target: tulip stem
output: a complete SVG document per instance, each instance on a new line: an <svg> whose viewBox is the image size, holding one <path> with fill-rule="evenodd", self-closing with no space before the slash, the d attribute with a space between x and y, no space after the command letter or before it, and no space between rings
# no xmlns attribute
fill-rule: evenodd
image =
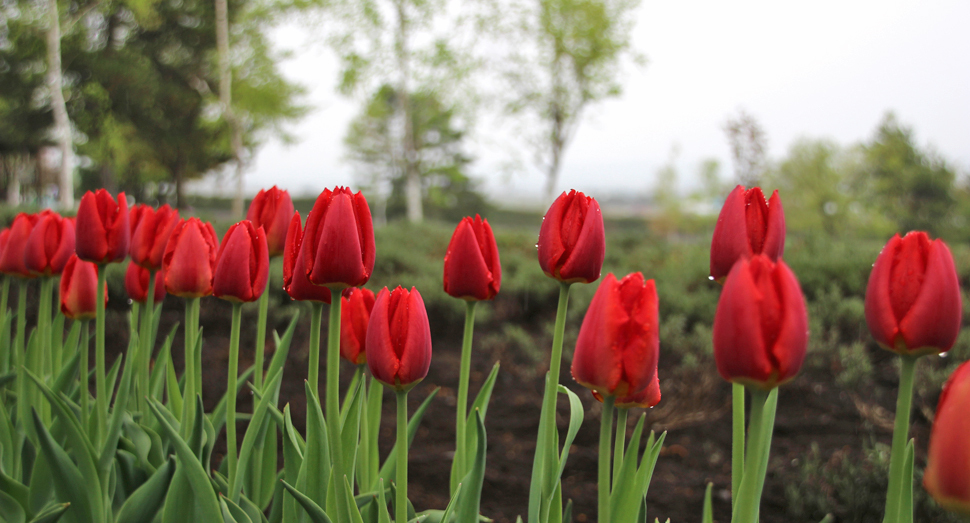
<svg viewBox="0 0 970 523"><path fill-rule="evenodd" d="M226 430L228 469L228 491L232 500L236 502L236 480L237 458L236 425L236 393L238 374L239 344L241 322L242 302L233 302L228 373L227 377L226 406Z"/></svg>
<svg viewBox="0 0 970 523"><path fill-rule="evenodd" d="M28 420L29 410L29 402L27 398L27 376L24 370L26 364L25 343L26 317L26 299L28 280L18 277L18 296L17 329L14 342L14 348L12 364L18 376L18 412L21 423L29 434L33 434L32 425Z"/></svg>
<svg viewBox="0 0 970 523"><path fill-rule="evenodd" d="M349 521L348 507L345 502L349 495L346 491L346 485L344 481L344 474L341 431L339 389L339 359L341 316L341 290L331 288L332 301L330 308L328 330L327 363L326 406L326 421L328 428L332 464L333 478L336 483L335 487L337 511L337 521Z"/></svg>
<svg viewBox="0 0 970 523"><path fill-rule="evenodd" d="M625 453L625 441L629 408L617 408L616 437L613 460L613 483L616 483L621 468Z"/></svg>
<svg viewBox="0 0 970 523"><path fill-rule="evenodd" d="M471 354L477 301L469 300L466 304L466 312L460 366L457 413L456 418L456 445L454 458L455 462L452 468L456 471L451 476L450 492L453 494L459 482L463 479L468 467L468 457L465 451L468 392L470 376Z"/></svg>
<svg viewBox="0 0 970 523"><path fill-rule="evenodd" d="M154 321L154 312L155 270L149 270L149 278L148 289L141 322L139 338L140 346L138 365L138 407L143 415L148 415L147 398L150 393L150 384L149 369L153 347L150 339Z"/></svg>
<svg viewBox="0 0 970 523"><path fill-rule="evenodd" d="M51 302L54 278L43 276L40 279L40 291L38 311L38 334L40 338L39 354L36 355L35 367L34 372L43 379L50 375L52 380L54 375L53 357L51 350ZM50 404L43 399L42 393L39 388L35 387L36 398L35 403L39 408L41 417L45 424L50 424Z"/></svg>
<svg viewBox="0 0 970 523"><path fill-rule="evenodd" d="M744 472L745 424L745 393L744 386L734 382L732 389L733 430L732 447L732 488L731 493L732 505L737 504L738 493Z"/></svg>
<svg viewBox="0 0 970 523"><path fill-rule="evenodd" d="M313 392L318 395L319 389L320 343L322 318L323 312L323 302L311 302L310 329L310 336L308 352L308 381Z"/></svg>
<svg viewBox="0 0 970 523"><path fill-rule="evenodd" d="M884 523L894 523L899 520L900 502L903 494L905 449L907 442L910 423L911 407L914 381L915 367L918 357L902 355L900 359L900 381L898 393L894 428L892 441L889 477Z"/></svg>
<svg viewBox="0 0 970 523"><path fill-rule="evenodd" d="M395 523L407 521L407 513L408 449L407 426L408 422L407 403L407 391L400 390L396 392L397 404L397 440L396 444L397 452L396 478L395 513Z"/></svg>
<svg viewBox="0 0 970 523"><path fill-rule="evenodd" d="M97 264L98 279L96 297L96 401L97 431L98 437L96 441L100 441L106 429L106 419L108 407L108 393L106 387L105 362L105 300L106 264Z"/></svg>
<svg viewBox="0 0 970 523"><path fill-rule="evenodd" d="M185 303L185 327L184 370L183 374L185 391L183 398L181 426L183 438L187 438L191 431L196 415L196 395L201 394L200 385L196 379L197 374L196 367L197 360L196 355L196 338L198 327L197 318L194 314L194 309L198 306L199 298L188 298Z"/></svg>
<svg viewBox="0 0 970 523"><path fill-rule="evenodd" d="M79 358L80 368L79 376L80 382L80 388L79 392L80 400L82 427L86 436L89 430L89 398L90 394L89 385L89 326L90 320L81 320L81 333L78 350L82 353Z"/></svg>
<svg viewBox="0 0 970 523"><path fill-rule="evenodd" d="M610 523L610 501L611 481L610 464L611 460L610 445L612 438L612 420L615 400L615 396L604 396L603 401L600 435L598 477L598 523Z"/></svg>
<svg viewBox="0 0 970 523"><path fill-rule="evenodd" d="M262 390L263 380L266 327L268 318L269 289L270 285L269 278L267 278L266 287L259 299L259 307L257 329L257 335L255 349L254 376L254 384L256 388Z"/></svg>
<svg viewBox="0 0 970 523"><path fill-rule="evenodd" d="M8 317L8 302L10 283L10 277L0 275L0 279L2 279L2 284L0 284L0 326L5 325ZM0 372L6 374L10 369L10 346L8 337L5 343L1 344L4 352L0 353Z"/></svg>
<svg viewBox="0 0 970 523"><path fill-rule="evenodd" d="M732 523L756 523L758 519L772 436L777 399L777 388L770 392L753 386L749 390L751 397L751 414L748 432L748 441L745 456L745 473L742 478L734 508Z"/></svg>

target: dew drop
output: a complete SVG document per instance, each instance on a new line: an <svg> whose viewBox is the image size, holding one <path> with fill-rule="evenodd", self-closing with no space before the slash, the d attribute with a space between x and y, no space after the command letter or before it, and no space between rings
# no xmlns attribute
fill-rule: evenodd
<svg viewBox="0 0 970 523"><path fill-rule="evenodd" d="M942 352L944 353L940 353L939 356L941 358L947 358L948 356L948 352Z"/></svg>
<svg viewBox="0 0 970 523"><path fill-rule="evenodd" d="M712 276L708 276L709 281L713 281L716 279Z"/></svg>

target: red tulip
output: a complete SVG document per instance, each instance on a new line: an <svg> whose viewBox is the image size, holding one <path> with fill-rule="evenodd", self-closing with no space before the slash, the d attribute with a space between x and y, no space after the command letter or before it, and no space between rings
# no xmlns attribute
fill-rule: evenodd
<svg viewBox="0 0 970 523"><path fill-rule="evenodd" d="M130 236L129 216L126 197L123 192L118 194L117 201L104 189L100 189L95 193L88 191L82 198L78 207L76 226L76 251L79 258L99 264L121 261L128 255Z"/></svg>
<svg viewBox="0 0 970 523"><path fill-rule="evenodd" d="M710 273L713 279L722 283L737 260L741 258L750 258L761 253L776 262L782 256L786 231L784 213L777 190L773 192L771 198L766 202L761 189L756 187L747 190L739 184L727 197L718 217L711 246Z"/></svg>
<svg viewBox="0 0 970 523"><path fill-rule="evenodd" d="M149 270L131 261L128 266L125 277L125 287L128 294L132 301L140 303L145 303L147 299L150 273ZM153 303L158 304L163 300L166 294L164 283L164 271L160 270L155 272L155 284L153 298Z"/></svg>
<svg viewBox="0 0 970 523"><path fill-rule="evenodd" d="M27 269L25 262L26 245L33 229L38 220L38 215L19 213L10 226L6 246L0 254L0 271L7 275L28 278L35 277Z"/></svg>
<svg viewBox="0 0 970 523"><path fill-rule="evenodd" d="M292 299L300 301L313 301L331 304L331 291L326 287L314 285L307 279L306 271L302 270L303 264L299 266L301 270L296 270L298 261L304 259L305 253L303 230L299 212L295 212L290 222L286 239L283 267L284 289Z"/></svg>
<svg viewBox="0 0 970 523"><path fill-rule="evenodd" d="M938 404L930 437L927 464L924 474L924 487L939 504L948 510L970 515L970 448L967 444L967 439L970 434L970 416L966 415L970 407L970 362L965 362L957 368L944 386Z"/></svg>
<svg viewBox="0 0 970 523"><path fill-rule="evenodd" d="M219 246L216 236L211 224L192 217L179 223L171 235L163 256L163 270L165 274L165 288L167 292L176 296L188 298L207 296L213 292L212 280Z"/></svg>
<svg viewBox="0 0 970 523"><path fill-rule="evenodd" d="M213 294L217 297L235 302L251 302L259 299L266 288L268 279L269 259L265 232L260 226L257 230L249 220L244 220L231 226L224 237L219 249L213 280Z"/></svg>
<svg viewBox="0 0 970 523"><path fill-rule="evenodd" d="M280 190L275 186L267 190L260 190L251 203L246 216L256 227L263 227L266 234L270 258L283 254L290 221L295 211L290 195L287 190Z"/></svg>
<svg viewBox="0 0 970 523"><path fill-rule="evenodd" d="M808 335L808 322L804 298L796 277L783 261L773 262L765 255L757 255L748 260L739 260L728 275L718 304L713 327L714 354L719 373L728 381L771 389L791 379L798 373L805 355Z"/></svg>
<svg viewBox="0 0 970 523"><path fill-rule="evenodd" d="M470 217L463 218L456 228L448 247L444 261L444 274L443 279L445 292L454 297L469 300L490 300L499 292L501 281L501 268L498 251L494 236L488 222L476 215L474 219Z"/></svg>
<svg viewBox="0 0 970 523"><path fill-rule="evenodd" d="M555 201L544 216L537 243L539 263L544 273L553 278L567 283L578 282L588 283L599 279L605 254L605 237L602 213L596 200L572 189L569 193L562 193Z"/></svg>
<svg viewBox="0 0 970 523"><path fill-rule="evenodd" d="M369 321L375 302L375 297L373 292L367 289L359 288L350 288L345 290L341 299L342 303L341 311L340 356L354 364L358 365L366 362L366 337Z"/></svg>
<svg viewBox="0 0 970 523"><path fill-rule="evenodd" d="M419 292L413 286L410 291L399 286L391 292L386 287L378 294L371 315L366 337L366 359L372 374L376 379L397 390L408 390L426 377L430 364L432 349L429 323L424 302Z"/></svg>
<svg viewBox="0 0 970 523"><path fill-rule="evenodd" d="M951 252L943 240L930 241L925 232L913 231L901 239L898 234L891 238L878 257L873 267L867 287L865 305L866 321L873 336L883 348L904 354L917 355L946 352L953 346L959 333L962 315L962 301L960 288Z"/></svg>
<svg viewBox="0 0 970 523"><path fill-rule="evenodd" d="M65 266L59 283L60 297L60 310L67 317L74 320L90 320L96 317L98 269L96 264L79 259L76 255L71 255ZM108 300L107 285L105 284L104 300L106 304Z"/></svg>
<svg viewBox="0 0 970 523"><path fill-rule="evenodd" d="M2 262L3 254L6 250L7 245L9 240L11 231L9 227L0 230L0 262Z"/></svg>
<svg viewBox="0 0 970 523"><path fill-rule="evenodd" d="M306 245L304 262L308 279L313 284L339 288L350 286L360 286L366 283L370 277L375 263L375 242L370 211L364 196L359 192L355 194L348 188L337 187L334 192L326 188L317 199L308 217L304 235Z"/></svg>
<svg viewBox="0 0 970 523"><path fill-rule="evenodd" d="M659 385L659 376L655 374L655 376L648 387L638 394L621 398L617 398L614 405L619 408L632 408L636 407L643 408L651 408L661 401L661 393Z"/></svg>
<svg viewBox="0 0 970 523"><path fill-rule="evenodd" d="M162 265L162 260L168 240L180 220L178 211L173 209L167 204L156 209L143 203L132 208L130 213L131 235L130 255L133 262L147 269L158 271Z"/></svg>
<svg viewBox="0 0 970 523"><path fill-rule="evenodd" d="M641 273L635 272L618 281L612 273L605 277L593 298L580 329L572 364L572 375L577 382L603 396L615 396L623 398L641 394L656 376L659 355L658 302L654 280L645 281Z"/></svg>
<svg viewBox="0 0 970 523"><path fill-rule="evenodd" d="M73 223L69 220L52 211L46 210L37 215L37 221L27 240L23 254L25 267L32 274L36 276L51 276L62 272L68 260L75 253L75 232Z"/></svg>

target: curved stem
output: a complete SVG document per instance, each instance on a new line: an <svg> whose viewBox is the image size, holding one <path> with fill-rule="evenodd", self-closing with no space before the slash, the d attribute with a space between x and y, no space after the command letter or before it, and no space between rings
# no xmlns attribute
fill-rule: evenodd
<svg viewBox="0 0 970 523"><path fill-rule="evenodd" d="M601 420L599 451L598 482L598 523L610 523L610 497L611 485L610 464L611 460L610 451L610 444L612 440L612 418L615 400L615 396L606 396L603 400L603 408Z"/></svg>
<svg viewBox="0 0 970 523"><path fill-rule="evenodd" d="M744 386L735 382L732 386L733 433L732 444L732 487L731 492L732 498L732 505L736 504L737 500L738 492L744 472L745 424L745 395Z"/></svg>
<svg viewBox="0 0 970 523"><path fill-rule="evenodd" d="M139 341L140 347L138 365L137 380L138 386L137 405L143 415L147 415L148 411L146 398L150 393L149 389L150 375L149 369L153 347L150 339L154 321L154 314L155 270L149 270L149 279L148 290L140 326Z"/></svg>
<svg viewBox="0 0 970 523"><path fill-rule="evenodd" d="M106 429L106 421L108 406L105 371L105 348L104 344L105 328L105 297L106 265L100 263L97 267L98 278L96 300L96 399L98 435L99 442Z"/></svg>
<svg viewBox="0 0 970 523"><path fill-rule="evenodd" d="M341 319L341 299L339 290L331 289L331 293L333 297L330 309L328 329L327 360L326 405L326 422L328 426L328 438L330 443L333 477L336 483L335 488L337 503L338 521L348 520L349 516L341 517L349 509L344 501L348 496L343 478L344 474L340 416L339 387L339 354Z"/></svg>
<svg viewBox="0 0 970 523"><path fill-rule="evenodd" d="M27 398L27 378L24 368L26 361L25 349L26 311L26 299L27 287L29 280L18 278L18 296L17 329L15 337L12 365L18 376L18 412L20 421L30 435L34 433L29 429L33 426L29 421L29 402Z"/></svg>
<svg viewBox="0 0 970 523"><path fill-rule="evenodd" d="M254 384L257 389L262 389L263 382L264 362L266 328L268 317L269 287L271 286L268 278L266 286L258 302L259 304L259 311L257 327L257 335L255 349L254 374Z"/></svg>
<svg viewBox="0 0 970 523"><path fill-rule="evenodd" d="M452 478L456 484L451 485L451 492L453 493L459 481L463 478L468 468L468 459L464 447L466 439L466 434L468 391L469 386L472 344L477 301L467 301L463 340L460 364L460 370L456 418L456 443L454 459L458 467L457 474Z"/></svg>
<svg viewBox="0 0 970 523"><path fill-rule="evenodd" d="M901 356L900 363L900 381L898 393L894 428L892 442L888 489L884 520L885 523L895 523L899 517L899 503L902 498L903 473L905 453L910 423L911 407L914 381L915 367L918 357L908 356Z"/></svg>
<svg viewBox="0 0 970 523"><path fill-rule="evenodd" d="M616 434L614 451L613 474L613 482L616 483L621 468L625 453L625 441L629 408L619 408L617 412Z"/></svg>
<svg viewBox="0 0 970 523"><path fill-rule="evenodd" d="M236 393L238 374L239 342L242 306L241 302L233 302L229 360L226 397L226 424L227 446L226 456L228 460L228 490L231 497L235 498L237 458L236 423Z"/></svg>
<svg viewBox="0 0 970 523"><path fill-rule="evenodd" d="M319 379L321 327L323 311L323 303L319 302L311 302L310 329L310 336L308 352L308 381L313 391L319 395Z"/></svg>
<svg viewBox="0 0 970 523"><path fill-rule="evenodd" d="M397 391L397 454L396 477L397 489L395 499L395 522L407 522L407 502L408 454L407 431L408 418L407 409L407 391Z"/></svg>
<svg viewBox="0 0 970 523"><path fill-rule="evenodd" d="M90 320L81 320L81 334L78 350L82 352L79 358L80 364L80 369L79 376L81 385L79 390L81 413L82 426L85 434L88 434L90 417L89 412L89 398L90 394L89 385L89 326Z"/></svg>

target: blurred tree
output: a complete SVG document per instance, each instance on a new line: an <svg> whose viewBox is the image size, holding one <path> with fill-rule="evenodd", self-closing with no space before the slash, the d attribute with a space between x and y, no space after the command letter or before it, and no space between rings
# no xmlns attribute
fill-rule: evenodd
<svg viewBox="0 0 970 523"><path fill-rule="evenodd" d="M749 187L761 186L762 178L768 167L766 155L767 151L767 137L763 129L756 119L742 109L739 109L737 116L729 118L725 123L723 129L731 146L732 158L734 164L735 176L739 184Z"/></svg>
<svg viewBox="0 0 970 523"><path fill-rule="evenodd" d="M422 205L427 214L450 220L470 214L483 212L486 206L484 199L475 190L473 182L464 172L471 159L463 149L465 133L456 121L456 109L444 104L434 91L420 91L407 96L413 132L414 156L412 167L418 174L421 183ZM348 155L365 187L378 193L374 200L375 218L378 222L407 213L407 179L401 171L404 163L400 158L405 152L399 139L400 124L396 119L400 117L398 91L393 86L383 85L372 97L361 113L351 122L345 139ZM381 195L377 188L389 184L391 190L389 195Z"/></svg>

